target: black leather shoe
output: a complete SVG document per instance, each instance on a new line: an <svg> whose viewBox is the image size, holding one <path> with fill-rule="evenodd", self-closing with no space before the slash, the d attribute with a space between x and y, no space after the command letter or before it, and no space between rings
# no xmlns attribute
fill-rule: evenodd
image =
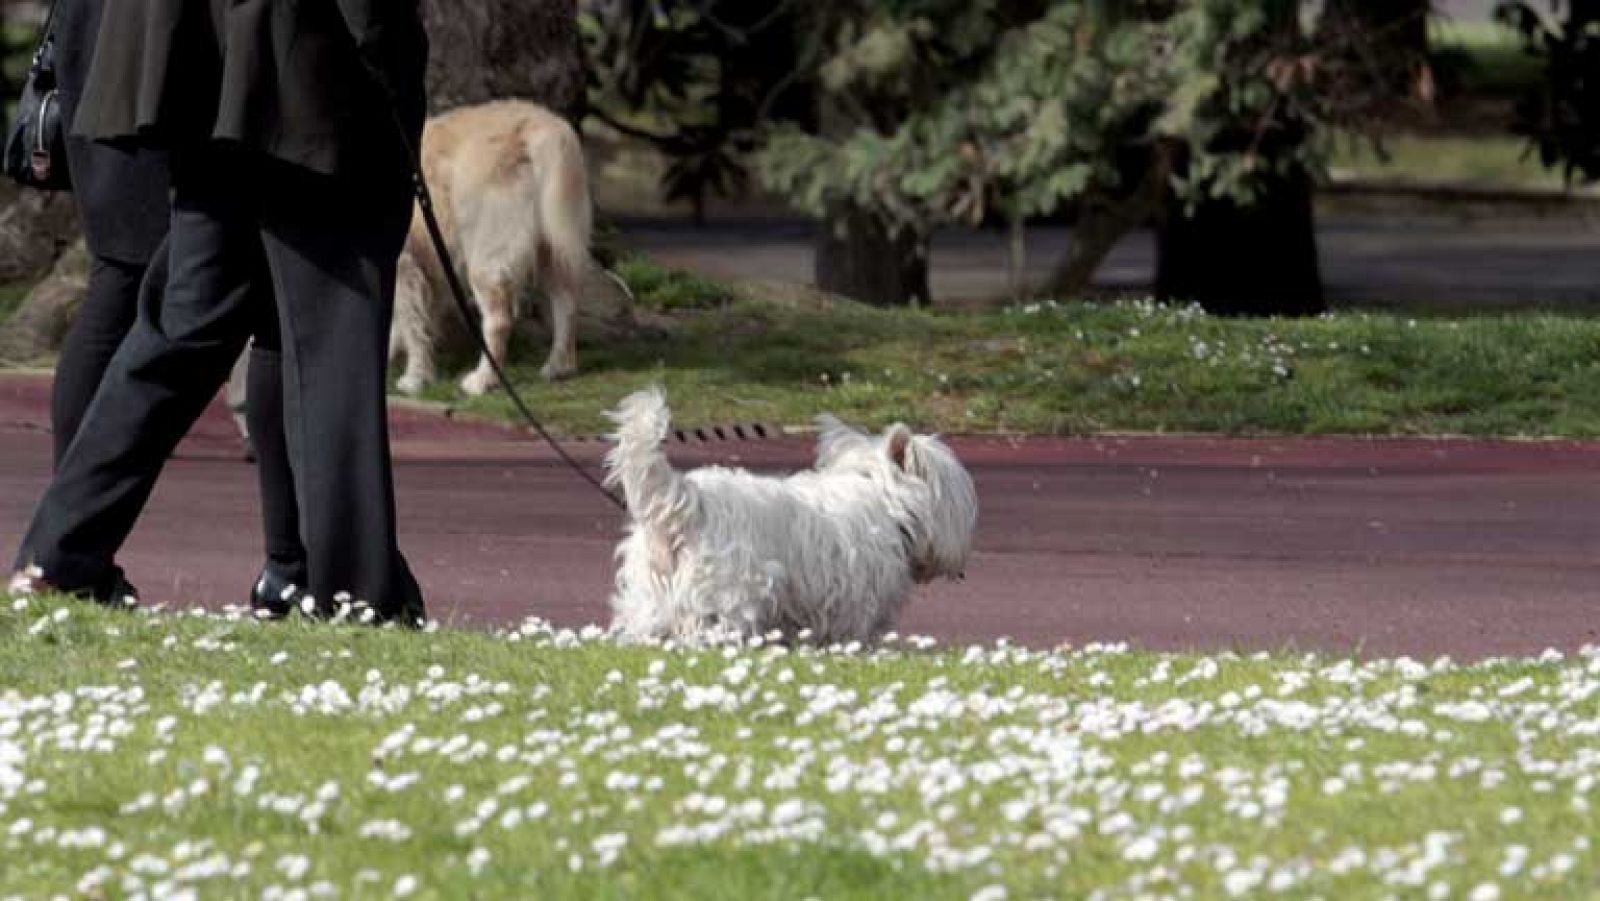
<svg viewBox="0 0 1600 901"><path fill-rule="evenodd" d="M126 578L124 572L120 567L112 567L101 582L97 584L72 587L58 585L47 578L35 567L30 567L12 574L6 592L13 597L27 597L51 593L68 595L92 601L106 607L116 609L134 609L139 603L138 591Z"/></svg>
<svg viewBox="0 0 1600 901"><path fill-rule="evenodd" d="M97 602L107 606L119 609L133 609L139 605L139 595L137 590L128 580L120 566L113 569L112 588L108 595L95 597Z"/></svg>
<svg viewBox="0 0 1600 901"><path fill-rule="evenodd" d="M250 606L253 613L258 619L276 620L284 618L297 609L305 595L303 573L281 569L269 562L263 569L253 587L250 596Z"/></svg>

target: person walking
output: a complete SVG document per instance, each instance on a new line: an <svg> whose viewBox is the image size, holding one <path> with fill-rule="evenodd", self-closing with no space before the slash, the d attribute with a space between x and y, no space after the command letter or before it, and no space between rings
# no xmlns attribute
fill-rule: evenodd
<svg viewBox="0 0 1600 901"><path fill-rule="evenodd" d="M113 356L134 323L141 285L153 274L149 288L158 301L165 284L170 183L167 154L158 148L134 144L112 145L69 134L66 143L68 173L90 260L86 295L60 349L52 388L51 409L54 464L59 467ZM298 597L292 586L304 583L304 552L300 545L282 418L280 346L277 319L269 299L257 321L250 353L241 356L241 387L247 385L256 413L246 414L262 448L258 465L267 560L250 593L251 606L265 616L282 616ZM59 0L54 26L58 96L64 121L71 123L89 76L104 0ZM271 285L263 282L256 290L271 292ZM124 583L120 593L133 593Z"/></svg>
<svg viewBox="0 0 1600 901"><path fill-rule="evenodd" d="M269 281L283 343L284 418L311 604L324 614L342 599L367 602L377 619L418 625L425 613L421 592L398 546L385 404L387 343L397 258L412 214L411 161L400 139L419 140L425 108L422 81L428 47L415 0L106 0L91 71L75 120L75 131L88 139L165 147L171 154L172 197L170 271L161 303L141 304L134 327L116 353L22 540L13 588L62 590L108 600L121 579L112 561L145 504L166 458L225 380L266 301L251 286Z"/></svg>

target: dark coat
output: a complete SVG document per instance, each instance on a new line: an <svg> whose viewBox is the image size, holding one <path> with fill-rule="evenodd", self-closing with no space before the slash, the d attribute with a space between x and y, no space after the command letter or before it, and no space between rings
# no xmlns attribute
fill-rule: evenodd
<svg viewBox="0 0 1600 901"><path fill-rule="evenodd" d="M389 102L368 67L381 72L393 91L410 132L419 133L424 112L423 80L428 47L415 0L106 0L93 69L75 121L75 132L96 140L138 139L170 147L216 138L235 142L320 173L362 172L402 161Z"/></svg>
<svg viewBox="0 0 1600 901"><path fill-rule="evenodd" d="M147 264L168 230L170 217L168 163L164 153L151 149L108 146L69 136L66 146L69 171L89 250L94 256L137 265ZM64 119L70 123L90 71L103 0L59 0L54 27L58 84Z"/></svg>

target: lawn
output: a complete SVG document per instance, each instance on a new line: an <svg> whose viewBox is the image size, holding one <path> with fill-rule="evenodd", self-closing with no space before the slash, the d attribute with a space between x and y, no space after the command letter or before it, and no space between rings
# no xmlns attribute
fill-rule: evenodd
<svg viewBox="0 0 1600 901"><path fill-rule="evenodd" d="M1431 24L1432 65L1442 93L1435 108L1387 126L1381 154L1368 140L1342 136L1333 143L1329 167L1335 178L1426 183L1453 182L1488 188L1562 188L1562 172L1544 167L1526 139L1511 134L1514 103L1538 85L1543 76L1543 60L1528 53L1516 32L1491 22L1461 22L1438 17Z"/></svg>
<svg viewBox="0 0 1600 901"><path fill-rule="evenodd" d="M1465 94L1516 97L1539 82L1543 75L1543 60L1529 52L1522 38L1515 30L1492 21L1462 21L1436 16L1429 23L1429 40L1433 66L1459 90Z"/></svg>
<svg viewBox="0 0 1600 901"><path fill-rule="evenodd" d="M1242 895L1253 890L1320 897L1585 897L1600 884L1594 845L1600 655L1481 662L1328 659L1294 654L1154 655L1112 645L1044 651L995 646L940 650L909 638L868 653L770 647L683 649L626 648L533 623L497 636L442 628L430 634L253 622L222 615L119 614L63 600L0 605L0 896L175 897L179 896L497 898L1000 898Z"/></svg>
<svg viewBox="0 0 1600 901"><path fill-rule="evenodd" d="M661 285L630 276L646 305L674 309L667 328L580 342L580 375L552 386L537 378L543 347L524 340L513 352L513 377L533 408L563 433L594 434L607 429L602 413L628 392L651 382L664 384L681 425L803 425L824 410L872 427L898 420L946 432L1018 432L1054 434L1130 431L1247 434L1461 434L1507 436L1600 436L1600 321L1548 312L1449 319L1357 312L1306 320L1243 320L1208 317L1197 309L1136 302L1118 304L1036 303L988 313L885 311L842 301L802 305L777 303L698 279L656 273ZM469 410L509 419L510 405L499 393L467 404ZM451 384L434 387L433 399L459 403Z"/></svg>
<svg viewBox="0 0 1600 901"><path fill-rule="evenodd" d="M1384 137L1381 150L1368 140L1346 136L1336 142L1328 165L1334 179L1400 182L1424 185L1443 183L1461 184L1484 189L1559 189L1566 186L1560 170L1544 167L1526 139L1510 135L1475 135L1425 134L1401 132Z"/></svg>

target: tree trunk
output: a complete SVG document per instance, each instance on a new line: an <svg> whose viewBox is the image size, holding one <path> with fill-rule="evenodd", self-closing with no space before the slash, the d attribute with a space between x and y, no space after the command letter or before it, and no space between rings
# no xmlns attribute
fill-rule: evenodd
<svg viewBox="0 0 1600 901"><path fill-rule="evenodd" d="M535 101L575 121L584 113L585 80L577 24L577 0L423 0L422 9L431 44L428 88L433 112L510 96Z"/></svg>
<svg viewBox="0 0 1600 901"><path fill-rule="evenodd" d="M1019 302L1025 299L1027 294L1026 221L1022 215L1010 214L1007 221L1008 231L1008 282L1011 301Z"/></svg>
<svg viewBox="0 0 1600 901"><path fill-rule="evenodd" d="M1067 299L1077 298L1086 292L1102 262L1125 236L1158 216L1169 194L1174 149L1164 143L1155 147L1143 165L1144 170L1133 190L1121 198L1091 198L1074 225L1068 251L1056 265L1046 285L1046 291L1055 297Z"/></svg>
<svg viewBox="0 0 1600 901"><path fill-rule="evenodd" d="M1312 178L1304 169L1271 181L1255 204L1245 207L1228 200L1208 200L1190 215L1176 201L1158 231L1157 295L1164 300L1199 302L1208 312L1219 315L1316 315L1325 311L1314 227Z"/></svg>
<svg viewBox="0 0 1600 901"><path fill-rule="evenodd" d="M1226 198L1206 198L1193 211L1175 197L1164 206L1168 212L1158 227L1156 293L1163 300L1199 302L1208 312L1221 315L1315 315L1325 311L1314 224L1313 179L1305 167L1297 163L1284 167L1266 166L1253 183L1255 198L1245 206ZM1275 140L1257 142L1254 122L1223 129L1213 140L1213 151L1238 150L1250 146L1268 160L1283 160L1306 135L1302 124L1283 120ZM1293 0L1270 0L1262 5L1274 26L1287 34L1299 32L1298 3ZM1174 171L1183 172L1187 164L1181 157L1173 160Z"/></svg>
<svg viewBox="0 0 1600 901"><path fill-rule="evenodd" d="M909 232L893 235L874 217L860 210L839 208L833 211L821 225L814 262L815 285L821 290L878 306L924 305L931 302L928 274L928 243L926 238Z"/></svg>
<svg viewBox="0 0 1600 901"><path fill-rule="evenodd" d="M33 280L48 270L62 250L79 236L74 204L69 194L20 188L6 179L0 186L0 283Z"/></svg>
<svg viewBox="0 0 1600 901"><path fill-rule="evenodd" d="M0 361L13 365L34 363L59 347L86 293L89 262L84 240L79 239L60 255L48 275L36 285L14 314L0 328Z"/></svg>
<svg viewBox="0 0 1600 901"><path fill-rule="evenodd" d="M814 285L820 290L877 306L927 305L931 303L928 270L928 236L906 229L893 234L882 220L868 211L843 200L830 203L820 224L814 256ZM816 96L818 132L823 136L842 138L863 127L873 127L887 135L904 113L887 105L872 106L859 97L848 103L845 98L823 91ZM882 121L862 122L863 109Z"/></svg>

